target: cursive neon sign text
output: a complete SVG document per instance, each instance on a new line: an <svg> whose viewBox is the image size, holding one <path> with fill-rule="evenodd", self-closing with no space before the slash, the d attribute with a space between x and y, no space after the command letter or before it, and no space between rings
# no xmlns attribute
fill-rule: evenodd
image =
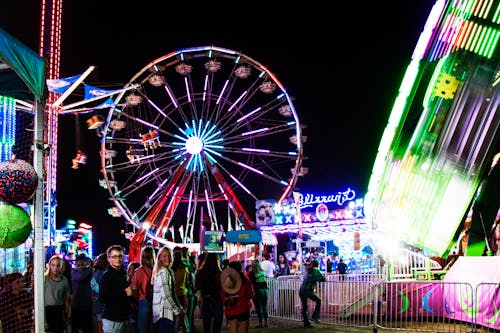
<svg viewBox="0 0 500 333"><path fill-rule="evenodd" d="M304 194L299 193L299 205L300 209L311 207L316 204L327 203L335 203L339 206L341 206L346 202L354 200L356 196L356 192L350 188L349 188L343 192L337 192L336 194L326 195L315 195L310 193Z"/></svg>

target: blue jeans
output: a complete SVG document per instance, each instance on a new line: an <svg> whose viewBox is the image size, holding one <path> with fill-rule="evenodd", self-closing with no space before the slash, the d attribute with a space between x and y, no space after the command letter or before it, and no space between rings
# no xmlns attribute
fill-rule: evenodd
<svg viewBox="0 0 500 333"><path fill-rule="evenodd" d="M315 307L312 316L313 319L320 319L321 301L321 300L314 292L314 290L300 289L299 294L299 296L301 300L303 321L305 325L310 325L311 323L310 322L308 310L308 299L310 299L315 302Z"/></svg>
<svg viewBox="0 0 500 333"><path fill-rule="evenodd" d="M152 320L152 305L150 300L144 299L145 300L140 300L138 303L138 327L139 333L149 333L151 332Z"/></svg>

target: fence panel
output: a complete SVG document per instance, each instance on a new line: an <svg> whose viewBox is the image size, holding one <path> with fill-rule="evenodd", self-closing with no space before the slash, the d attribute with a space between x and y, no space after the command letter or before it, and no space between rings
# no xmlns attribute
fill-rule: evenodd
<svg viewBox="0 0 500 333"><path fill-rule="evenodd" d="M446 282L438 281L427 282L421 281L393 281L380 283L377 291L382 301L381 315L377 319L377 326L381 328L403 330L418 332L470 332L475 329L474 314L466 310L464 306L472 305L474 295L472 286L467 283Z"/></svg>
<svg viewBox="0 0 500 333"><path fill-rule="evenodd" d="M22 245L15 248L3 249L0 252L1 281L0 285L1 289L0 296L0 332L31 332L34 328L34 303L32 266L28 270L27 263L29 262L30 254L28 247Z"/></svg>
<svg viewBox="0 0 500 333"><path fill-rule="evenodd" d="M438 332L446 333L474 332L479 333L500 332L500 284L486 283L479 284L475 289L468 283L456 282L446 282L441 280L421 281L380 281L380 276L354 275L348 275L345 280L341 280L338 275L333 274L328 276L327 282L319 283L316 291L322 302L321 309L321 323L342 326L379 329L379 331ZM301 321L301 305L299 294L301 276L288 276L270 280L269 309L269 316ZM310 314L315 303L309 302Z"/></svg>

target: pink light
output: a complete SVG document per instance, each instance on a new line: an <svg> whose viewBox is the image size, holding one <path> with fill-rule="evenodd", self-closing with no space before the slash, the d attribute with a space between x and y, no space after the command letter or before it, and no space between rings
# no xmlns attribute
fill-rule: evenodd
<svg viewBox="0 0 500 333"><path fill-rule="evenodd" d="M81 228L76 229L78 230L78 232L85 234L90 233L91 231L87 229Z"/></svg>

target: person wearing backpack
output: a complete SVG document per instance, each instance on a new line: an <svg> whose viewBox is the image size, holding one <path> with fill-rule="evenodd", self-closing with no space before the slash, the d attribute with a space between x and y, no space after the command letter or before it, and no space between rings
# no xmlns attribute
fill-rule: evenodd
<svg viewBox="0 0 500 333"><path fill-rule="evenodd" d="M140 266L135 271L131 283L132 293L138 302L138 315L137 317L139 333L150 333L152 330L152 302L153 298L152 271L154 264L154 249L150 246L146 246L142 248L141 253Z"/></svg>
<svg viewBox="0 0 500 333"><path fill-rule="evenodd" d="M249 272L248 277L252 284L255 292L253 299L253 301L258 318L259 324L254 328L259 328L268 327L268 300L269 290L266 278L266 274L261 267L259 260L256 259L252 261L252 270Z"/></svg>

